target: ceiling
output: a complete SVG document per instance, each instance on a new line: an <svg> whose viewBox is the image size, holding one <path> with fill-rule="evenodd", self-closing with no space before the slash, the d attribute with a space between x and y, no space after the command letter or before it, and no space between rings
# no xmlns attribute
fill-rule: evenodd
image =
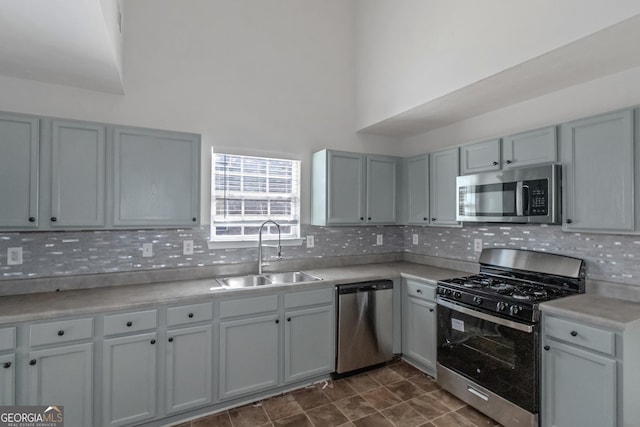
<svg viewBox="0 0 640 427"><path fill-rule="evenodd" d="M123 93L119 5L117 0L2 0L0 6L0 74L8 76L113 93Z"/></svg>
<svg viewBox="0 0 640 427"><path fill-rule="evenodd" d="M359 130L363 133L370 133L402 138L412 136L452 124L459 121L595 79L640 66L640 14L627 20L545 54L453 92L425 103L402 113Z"/></svg>

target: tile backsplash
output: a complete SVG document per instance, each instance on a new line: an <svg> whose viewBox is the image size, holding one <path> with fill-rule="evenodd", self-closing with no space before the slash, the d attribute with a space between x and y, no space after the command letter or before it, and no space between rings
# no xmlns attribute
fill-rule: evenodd
<svg viewBox="0 0 640 427"><path fill-rule="evenodd" d="M561 226L466 224L461 228L406 226L336 227L320 227L305 225L301 227L301 236L314 235L315 247L287 246L283 248L283 258L287 260L395 253L402 252L465 261L478 261L479 252L474 251L474 239L482 239L483 247L505 247L557 253L585 259L587 276L592 279L640 286L640 236L611 235L561 232ZM209 226L191 229L54 232L28 232L0 233L0 280L148 270L256 262L256 248L222 249L207 249ZM7 249L11 247L23 247L23 265L7 265ZM194 240L194 255L183 255L183 240ZM142 243L153 243L153 256L146 258L142 256ZM377 234L383 234L384 245L376 245ZM265 257L271 257L273 249L265 248ZM413 244L413 234L418 234L418 244Z"/></svg>
<svg viewBox="0 0 640 427"><path fill-rule="evenodd" d="M640 236L617 235L582 233L566 233L561 231L561 226L533 225L466 224L461 228L449 228L409 226L404 228L404 251L415 254L470 261L478 261L479 253L474 250L474 239L482 239L483 248L503 247L547 252L585 259L587 278L640 286ZM418 234L418 244L414 245L412 240L414 234Z"/></svg>

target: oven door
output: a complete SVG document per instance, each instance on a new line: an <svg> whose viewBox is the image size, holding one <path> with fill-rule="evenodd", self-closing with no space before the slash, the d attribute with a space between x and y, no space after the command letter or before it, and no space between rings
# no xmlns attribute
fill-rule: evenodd
<svg viewBox="0 0 640 427"><path fill-rule="evenodd" d="M438 346L437 359L440 364L462 375L511 402L534 414L538 412L538 341L538 326L504 319L470 308L442 298L438 298Z"/></svg>

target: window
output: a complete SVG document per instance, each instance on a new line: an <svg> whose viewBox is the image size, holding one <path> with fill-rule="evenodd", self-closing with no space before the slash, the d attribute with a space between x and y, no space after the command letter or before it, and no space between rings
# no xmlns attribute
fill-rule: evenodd
<svg viewBox="0 0 640 427"><path fill-rule="evenodd" d="M300 161L282 159L213 153L212 160L211 241L232 241L257 240L260 225L268 218L280 224L281 238L299 238ZM263 229L263 237L277 236L277 229L272 223Z"/></svg>

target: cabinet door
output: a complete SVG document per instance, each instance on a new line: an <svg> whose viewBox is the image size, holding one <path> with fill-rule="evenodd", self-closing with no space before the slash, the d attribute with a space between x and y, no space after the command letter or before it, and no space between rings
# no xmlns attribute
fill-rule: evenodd
<svg viewBox="0 0 640 427"><path fill-rule="evenodd" d="M554 126L535 130L504 137L502 141L502 150L503 168L507 169L552 162L556 162L558 157L557 150L557 128Z"/></svg>
<svg viewBox="0 0 640 427"><path fill-rule="evenodd" d="M286 319L285 326L285 372L284 379L286 383L334 371L334 362L335 358L334 351L334 332L335 328L333 306L287 312L285 315Z"/></svg>
<svg viewBox="0 0 640 427"><path fill-rule="evenodd" d="M409 297L405 299L406 305L404 315L404 321L406 329L405 340L403 344L403 354L432 372L435 372L436 352L437 345L436 338L436 307L434 303L420 299Z"/></svg>
<svg viewBox="0 0 640 427"><path fill-rule="evenodd" d="M396 204L397 196L397 167L398 159L392 157L372 156L366 156L366 180L367 184L366 189L366 219L368 223L375 224L387 224L396 222L397 214Z"/></svg>
<svg viewBox="0 0 640 427"><path fill-rule="evenodd" d="M561 131L563 171L563 187L564 215L563 230L570 231L577 230L607 232L618 232L633 231L635 226L634 215L634 142L632 109L576 121L562 125Z"/></svg>
<svg viewBox="0 0 640 427"><path fill-rule="evenodd" d="M273 387L278 384L278 326L279 321L276 315L232 321L220 322L220 358L219 375L220 399L226 399L259 391Z"/></svg>
<svg viewBox="0 0 640 427"><path fill-rule="evenodd" d="M55 227L77 226L92 227L104 226L105 174L105 126L59 121L53 121L52 126L53 133L52 140L51 201L51 211L50 226Z"/></svg>
<svg viewBox="0 0 640 427"><path fill-rule="evenodd" d="M596 354L550 340L546 340L543 352L543 378L542 405L543 425L550 427L616 427L617 410L616 361Z"/></svg>
<svg viewBox="0 0 640 427"><path fill-rule="evenodd" d="M364 220L363 206L364 202L364 160L363 155L352 153L329 151L327 169L327 224L337 225L361 224Z"/></svg>
<svg viewBox="0 0 640 427"><path fill-rule="evenodd" d="M38 226L39 151L39 123L38 119L20 116L0 114L0 201L0 227L27 228L34 228Z"/></svg>
<svg viewBox="0 0 640 427"><path fill-rule="evenodd" d="M198 226L200 195L200 138L195 135L135 129L115 128L114 136L114 226Z"/></svg>
<svg viewBox="0 0 640 427"><path fill-rule="evenodd" d="M116 426L132 424L137 422L155 417L157 408L157 392L156 388L157 370L157 354L156 333L145 334L109 339L104 340L103 357L103 426Z"/></svg>
<svg viewBox="0 0 640 427"><path fill-rule="evenodd" d="M457 203L456 184L456 178L459 174L459 153L458 148L454 148L430 154L430 197L431 225L443 226L460 225L456 220Z"/></svg>
<svg viewBox="0 0 640 427"><path fill-rule="evenodd" d="M168 339L166 363L166 378L167 382L166 407L168 413L172 413L195 407L203 406L212 402L212 325L201 326L176 330L168 332Z"/></svg>
<svg viewBox="0 0 640 427"><path fill-rule="evenodd" d="M9 354L0 356L0 406L7 406L15 404L15 354Z"/></svg>
<svg viewBox="0 0 640 427"><path fill-rule="evenodd" d="M461 146L460 156L461 170L463 174L469 174L497 170L501 169L500 160L500 138Z"/></svg>
<svg viewBox="0 0 640 427"><path fill-rule="evenodd" d="M75 426L88 426L93 424L93 343L86 343L29 352L29 364L27 389L28 401L29 405L64 405L64 425Z"/></svg>
<svg viewBox="0 0 640 427"><path fill-rule="evenodd" d="M407 209L408 223L413 224L429 224L429 159L428 155L407 159L406 165L407 169Z"/></svg>

